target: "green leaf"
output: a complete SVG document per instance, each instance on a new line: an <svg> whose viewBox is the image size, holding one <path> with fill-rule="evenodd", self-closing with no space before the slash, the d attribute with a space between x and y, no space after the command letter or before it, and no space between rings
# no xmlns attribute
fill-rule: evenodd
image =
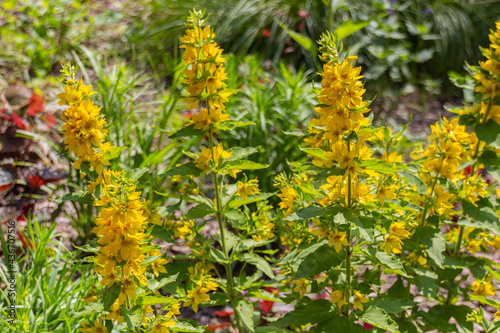
<svg viewBox="0 0 500 333"><path fill-rule="evenodd" d="M106 151L105 155L104 153L104 159L106 160L110 160L115 158L118 157L123 150L128 149L128 147L115 147L115 148L109 151Z"/></svg>
<svg viewBox="0 0 500 333"><path fill-rule="evenodd" d="M237 209L229 209L224 212L224 215L228 220L234 228L242 229L246 229L248 226L247 219L244 213Z"/></svg>
<svg viewBox="0 0 500 333"><path fill-rule="evenodd" d="M133 179L138 180L147 172L149 171L149 168L143 167L144 168L139 168L133 169L129 171L129 177Z"/></svg>
<svg viewBox="0 0 500 333"><path fill-rule="evenodd" d="M88 191L79 190L71 194L64 195L63 197L55 199L54 201L58 203L62 203L64 201L68 201L77 202L81 204L88 204L92 202L92 195L87 192Z"/></svg>
<svg viewBox="0 0 500 333"><path fill-rule="evenodd" d="M193 326L190 322L186 321L182 321L182 318L181 321L176 322L175 325L170 328L168 328L176 332L189 333L202 333L206 331L202 328Z"/></svg>
<svg viewBox="0 0 500 333"><path fill-rule="evenodd" d="M437 274L433 272L426 269L420 268L415 268L415 284L420 292L421 292L423 296L427 297L433 300L436 299L439 287L438 279Z"/></svg>
<svg viewBox="0 0 500 333"><path fill-rule="evenodd" d="M126 304L122 304L120 308L120 315L122 315L129 329L131 329L139 326L141 323L142 316L143 312L141 306L137 305L133 307L129 310L125 305Z"/></svg>
<svg viewBox="0 0 500 333"><path fill-rule="evenodd" d="M342 256L336 252L333 248L326 244L325 244L309 254L301 263L298 268L294 279L304 278L308 278L316 276L322 272L327 272L332 268L342 263L346 255Z"/></svg>
<svg viewBox="0 0 500 333"><path fill-rule="evenodd" d="M275 277L270 265L265 259L256 254L247 253L243 253L243 254L238 255L238 260L246 262L255 266L270 278L272 279Z"/></svg>
<svg viewBox="0 0 500 333"><path fill-rule="evenodd" d="M199 176L202 172L202 170L196 167L194 162L190 162L173 168L165 173L161 174L160 177L170 176L181 175L188 175Z"/></svg>
<svg viewBox="0 0 500 333"><path fill-rule="evenodd" d="M234 161L229 161L224 163L222 167L223 169L228 170L234 169L249 170L255 170L267 168L270 165L266 165L259 163L247 160L238 160Z"/></svg>
<svg viewBox="0 0 500 333"><path fill-rule="evenodd" d="M431 227L418 227L417 230L417 234L420 244L424 246L424 248L428 255L436 264L440 268L444 268L444 263L445 257L443 253L446 249L445 239L442 233L439 229L435 229Z"/></svg>
<svg viewBox="0 0 500 333"><path fill-rule="evenodd" d="M225 264L229 262L229 260L220 249L210 248L210 255L211 259L218 263L223 264Z"/></svg>
<svg viewBox="0 0 500 333"><path fill-rule="evenodd" d="M253 319L253 313L254 313L252 304L249 300L241 298L236 299L236 305L234 309L235 311L235 315L239 317L244 329L250 333L254 333L255 331Z"/></svg>
<svg viewBox="0 0 500 333"><path fill-rule="evenodd" d="M210 301L203 303L202 302L202 306L216 306L225 305L229 304L230 300L228 296L224 293L220 292L209 293Z"/></svg>
<svg viewBox="0 0 500 333"><path fill-rule="evenodd" d="M306 36L298 33L285 27L281 22L278 22L278 23L284 31L285 30L288 35L301 46L316 60L317 52L316 46L313 40L312 40Z"/></svg>
<svg viewBox="0 0 500 333"><path fill-rule="evenodd" d="M351 22L350 20L345 22L340 26L335 29L335 37L336 35L338 41L340 41L344 39L354 33L360 30L370 23L370 21Z"/></svg>
<svg viewBox="0 0 500 333"><path fill-rule="evenodd" d="M297 270L299 266L310 254L314 252L319 248L323 246L328 243L328 240L324 239L318 242L310 243L303 243L296 248L293 249L287 253L279 260L277 264L287 266L285 265L290 265L294 271L298 271Z"/></svg>
<svg viewBox="0 0 500 333"><path fill-rule="evenodd" d="M103 302L104 310L109 311L111 307L115 301L118 297L121 291L121 286L119 283L115 283L110 287L104 290L103 298Z"/></svg>
<svg viewBox="0 0 500 333"><path fill-rule="evenodd" d="M500 183L500 159L494 151L484 151L479 158L479 162L483 164L488 172L492 175L495 180Z"/></svg>
<svg viewBox="0 0 500 333"><path fill-rule="evenodd" d="M329 300L319 299L304 305L302 304L298 306L292 311L288 313L283 317L279 319L275 322L270 325L273 326L281 326L286 327L292 325L304 325L321 323L330 319L335 315L332 310L333 304L328 301Z"/></svg>
<svg viewBox="0 0 500 333"><path fill-rule="evenodd" d="M169 135L169 138L172 139L193 136L201 136L204 132L198 129L194 129L194 123L190 125L182 128Z"/></svg>
<svg viewBox="0 0 500 333"><path fill-rule="evenodd" d="M311 328L310 332L315 333L331 333L333 328L335 328L334 332L351 333L351 327L350 323L348 319L344 317L339 315L334 317L331 319L318 324L316 327Z"/></svg>
<svg viewBox="0 0 500 333"><path fill-rule="evenodd" d="M427 186L425 184L419 177L412 173L407 171L401 171L400 170L399 175L405 179L408 180L409 184L412 185L416 186L417 192L420 194L425 194L427 190Z"/></svg>
<svg viewBox="0 0 500 333"><path fill-rule="evenodd" d="M157 225L155 225L152 230L151 235L166 242L170 243L174 243L174 241L172 237L172 231L164 228L164 227Z"/></svg>
<svg viewBox="0 0 500 333"><path fill-rule="evenodd" d="M322 159L327 159L323 150L319 148L304 148L300 147L300 150L303 151L308 154Z"/></svg>
<svg viewBox="0 0 500 333"><path fill-rule="evenodd" d="M198 205L192 208L187 212L186 217L189 220L196 219L200 219L208 215L211 215L215 213L215 210L211 207L205 204L198 204Z"/></svg>
<svg viewBox="0 0 500 333"><path fill-rule="evenodd" d="M153 292L163 287L164 286L177 280L179 273L166 277L158 280L154 279L148 280L148 288Z"/></svg>
<svg viewBox="0 0 500 333"><path fill-rule="evenodd" d="M103 312L104 311L104 307L102 303L96 302L95 302L86 306L81 310L75 313L74 312L74 316L79 317L81 316L90 314L95 312L99 314Z"/></svg>
<svg viewBox="0 0 500 333"><path fill-rule="evenodd" d="M382 250L372 247L367 248L363 248L360 250L373 260L372 261L392 270L395 273L407 277L407 274L401 262L393 256L389 254Z"/></svg>
<svg viewBox="0 0 500 333"><path fill-rule="evenodd" d="M379 173L386 174L393 174L397 172L397 170L392 166L390 164L380 160L364 160L360 162L360 167L364 169L369 170L375 171Z"/></svg>
<svg viewBox="0 0 500 333"><path fill-rule="evenodd" d="M471 203L466 201L462 202L463 211L477 223L477 226L482 226L491 230L495 232L497 235L500 234L499 224L499 220L494 207L490 201L486 198L480 198L480 200L476 202L477 207Z"/></svg>
<svg viewBox="0 0 500 333"><path fill-rule="evenodd" d="M374 306L369 306L364 313L360 316L362 320L378 328L391 332L398 332L398 325L384 310Z"/></svg>
<svg viewBox="0 0 500 333"><path fill-rule="evenodd" d="M273 239L267 240L262 240L258 242L256 241L252 238L247 238L249 239L244 239L243 241L239 242L235 249L235 253L239 253L253 248L262 246L273 242Z"/></svg>
<svg viewBox="0 0 500 333"><path fill-rule="evenodd" d="M3 10L10 10L14 9L17 4L17 0L7 0L2 3Z"/></svg>
<svg viewBox="0 0 500 333"><path fill-rule="evenodd" d="M295 333L292 331L288 330L284 328L278 327L266 326L264 327L256 327L255 330L256 333Z"/></svg>
<svg viewBox="0 0 500 333"><path fill-rule="evenodd" d="M301 220L305 220L321 215L325 215L332 212L332 210L318 205L313 204L296 212L291 213L286 219L286 220L290 221Z"/></svg>
<svg viewBox="0 0 500 333"><path fill-rule="evenodd" d="M98 243L94 241L88 244L84 245L80 247L73 245L76 248L84 252L96 252L100 251L100 247Z"/></svg>
<svg viewBox="0 0 500 333"><path fill-rule="evenodd" d="M138 304L143 305L166 304L170 304L178 302L175 298L167 296L144 296L137 299L139 299Z"/></svg>
<svg viewBox="0 0 500 333"><path fill-rule="evenodd" d="M237 236L230 231L228 230L227 229L224 233L225 237L225 243L227 251L230 252L234 246L238 241L239 240ZM219 243L222 244L221 239L221 235L218 231L214 236Z"/></svg>
<svg viewBox="0 0 500 333"><path fill-rule="evenodd" d="M246 122L238 121L224 121L224 122L217 124L217 128L221 130L231 130L236 128L243 127L251 125L254 125L255 123L251 121Z"/></svg>
<svg viewBox="0 0 500 333"><path fill-rule="evenodd" d="M307 135L298 129L293 129L290 131L283 131L283 134L288 135L296 136L301 137Z"/></svg>
<svg viewBox="0 0 500 333"><path fill-rule="evenodd" d="M477 124L474 128L475 133L476 133L479 140L484 141L488 144L496 148L500 148L500 126L497 122L491 119L484 124Z"/></svg>
<svg viewBox="0 0 500 333"><path fill-rule="evenodd" d="M259 193L247 197L247 199L233 199L228 205L228 207L232 208L236 208L241 206L244 205L256 202L265 200L274 195L276 194L274 193Z"/></svg>
<svg viewBox="0 0 500 333"><path fill-rule="evenodd" d="M480 303L489 305L499 310L500 310L500 306L498 302L492 299L489 299L483 296L476 295L470 294L469 296L471 299L479 301Z"/></svg>
<svg viewBox="0 0 500 333"><path fill-rule="evenodd" d="M369 302L367 305L374 306L392 314L399 313L405 310L407 310L412 308L417 304L410 300L391 297L382 296L378 296Z"/></svg>
<svg viewBox="0 0 500 333"><path fill-rule="evenodd" d="M238 147L231 150L230 151L233 155L225 160L228 161L233 161L241 159L251 155L257 152L257 149L253 147L246 147L244 148Z"/></svg>
<svg viewBox="0 0 500 333"><path fill-rule="evenodd" d="M236 198L235 194L236 194L238 188L236 184L226 184L228 185L223 185L221 191L221 205L224 209L226 206L230 201L231 200Z"/></svg>

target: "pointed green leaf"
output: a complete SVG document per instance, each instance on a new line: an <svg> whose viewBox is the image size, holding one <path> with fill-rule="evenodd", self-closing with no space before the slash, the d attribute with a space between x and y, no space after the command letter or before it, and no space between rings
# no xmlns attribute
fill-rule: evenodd
<svg viewBox="0 0 500 333"><path fill-rule="evenodd" d="M362 320L378 328L391 332L398 332L398 326L396 322L388 315L386 311L374 306L369 306L364 313L360 316Z"/></svg>

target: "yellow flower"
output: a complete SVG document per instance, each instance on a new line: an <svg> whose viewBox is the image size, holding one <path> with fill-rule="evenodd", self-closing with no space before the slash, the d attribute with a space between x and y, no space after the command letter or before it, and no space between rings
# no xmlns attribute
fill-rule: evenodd
<svg viewBox="0 0 500 333"><path fill-rule="evenodd" d="M380 188L377 194L377 198L382 206L383 206L385 202L385 198L386 198L391 200L396 198L396 193L394 192L398 190L398 188L396 185L387 185Z"/></svg>
<svg viewBox="0 0 500 333"><path fill-rule="evenodd" d="M305 294L307 291L307 279L303 278L299 278L301 279L293 280L292 282L295 286L293 290L295 292L301 293L300 294L300 298L302 298Z"/></svg>
<svg viewBox="0 0 500 333"><path fill-rule="evenodd" d="M201 168L199 169L205 170L209 167L209 162L212 162L214 167L217 169L221 163L220 159L226 159L232 156L232 152L225 151L223 148L222 143L219 143L213 150L207 147L202 147L202 152L197 154L197 161L196 167Z"/></svg>
<svg viewBox="0 0 500 333"><path fill-rule="evenodd" d="M82 327L81 330L84 333L104 333L108 332L107 327L105 326L103 326L103 318L101 317L97 319L94 324L94 327L88 328Z"/></svg>
<svg viewBox="0 0 500 333"><path fill-rule="evenodd" d="M229 115L222 113L220 108L213 108L209 110L203 107L198 114L194 114L191 118L191 122L190 123L194 124L194 129L200 129L204 131L208 130L211 124L217 124L221 122L225 121L229 119Z"/></svg>
<svg viewBox="0 0 500 333"><path fill-rule="evenodd" d="M385 249L388 255L389 253L390 255L391 251L396 254L402 253L401 252L402 248L402 244L403 244L401 240L398 236L390 234L386 236L385 240L381 245L381 247Z"/></svg>
<svg viewBox="0 0 500 333"><path fill-rule="evenodd" d="M339 309L345 304L346 304L346 299L342 291L341 290L337 290L333 292L332 293L330 297L330 302L335 303Z"/></svg>
<svg viewBox="0 0 500 333"><path fill-rule="evenodd" d="M298 197L296 192L293 188L289 187L285 187L280 189L281 193L276 195L283 201L279 203L279 208L284 209L286 209L285 215L283 216L287 217L293 212L294 208L294 204L297 200Z"/></svg>
<svg viewBox="0 0 500 333"><path fill-rule="evenodd" d="M185 307L191 305L194 312L197 313L198 311L198 305L209 301L211 299L207 293L212 290L216 290L218 287L216 283L214 282L212 278L206 278L202 280L198 280L194 289L188 291L186 296L187 300L183 305Z"/></svg>
<svg viewBox="0 0 500 333"><path fill-rule="evenodd" d="M342 245L346 246L350 244L346 238L346 232L332 232L329 236L329 240L328 245L330 246L334 245L334 249L335 249L338 254L342 248Z"/></svg>
<svg viewBox="0 0 500 333"><path fill-rule="evenodd" d="M477 280L472 284L472 288L473 292L472 295L481 296L491 296L495 295L495 292L496 288L492 285L491 281L491 277L490 277L484 281Z"/></svg>
<svg viewBox="0 0 500 333"><path fill-rule="evenodd" d="M170 319L171 318L165 318L164 320L160 320L159 322L155 324L150 332L151 333L168 333L170 332L168 328L173 326L175 325L175 321Z"/></svg>
<svg viewBox="0 0 500 333"><path fill-rule="evenodd" d="M114 303L111 308L110 311L110 312L106 317L105 319L115 321L116 325L120 325L124 320L124 317L120 315L120 309L118 305L117 307L117 303Z"/></svg>
<svg viewBox="0 0 500 333"><path fill-rule="evenodd" d="M252 195L258 193L260 193L260 190L258 186L258 179L252 179L245 183L244 183L240 181L237 183L237 190L236 194L246 200L248 195Z"/></svg>
<svg viewBox="0 0 500 333"><path fill-rule="evenodd" d="M160 272L163 273L167 273L167 271L165 267L163 266L166 265L168 262L168 260L162 258L158 258L153 262L151 263L151 267L155 276L158 277ZM156 256L160 255L160 251L158 250L150 253L150 256Z"/></svg>
<svg viewBox="0 0 500 333"><path fill-rule="evenodd" d="M353 303L355 308L360 308L358 309L363 310L363 306L362 303L367 303L368 301L368 299L364 295L357 291L355 291L354 294L354 301Z"/></svg>

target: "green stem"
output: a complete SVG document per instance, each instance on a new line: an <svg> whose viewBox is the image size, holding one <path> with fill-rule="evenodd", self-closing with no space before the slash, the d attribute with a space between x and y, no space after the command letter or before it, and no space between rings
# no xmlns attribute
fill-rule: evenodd
<svg viewBox="0 0 500 333"><path fill-rule="evenodd" d="M216 215L218 222L221 241L221 244L225 259L227 260L224 264L227 280L227 293L230 299L233 309L235 309L235 292L234 288L232 271L231 266L231 259L227 250L225 234L226 232L226 226L225 221L222 216L222 211L220 191L219 180L217 170L211 171L213 178L215 195L216 203ZM212 159L214 159L215 154L215 149L213 135L212 131L214 131L210 125L208 134L209 140L210 148L212 152ZM238 332L245 333L241 325L239 316L237 315L235 310L235 315L238 331ZM214 164L218 162L213 160Z"/></svg>
<svg viewBox="0 0 500 333"><path fill-rule="evenodd" d="M347 234L346 236L348 244L346 247L346 283L347 287L346 304L346 311L345 313L348 318L350 314L351 278L351 256L352 252L351 245L352 240L351 237L351 229L350 222L346 220L347 226ZM352 179L350 173L348 176L348 189L347 193L348 197L348 209L352 209ZM347 142L348 153L350 151L350 142Z"/></svg>
<svg viewBox="0 0 500 333"><path fill-rule="evenodd" d="M460 226L458 239L457 244L455 248L453 253L453 257L455 257L459 254L461 246L461 245L463 238L465 228L462 226Z"/></svg>
<svg viewBox="0 0 500 333"><path fill-rule="evenodd" d="M424 209L421 221L419 225L421 227L423 227L425 222L426 217L428 208L428 202L427 195L425 196ZM438 179L437 175L434 179L434 182L431 191L430 196L431 200L437 183L437 177Z"/></svg>

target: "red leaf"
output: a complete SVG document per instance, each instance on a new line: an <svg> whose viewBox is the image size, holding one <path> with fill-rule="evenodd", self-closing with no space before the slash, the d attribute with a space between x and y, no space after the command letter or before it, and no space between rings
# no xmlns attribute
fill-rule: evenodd
<svg viewBox="0 0 500 333"><path fill-rule="evenodd" d="M45 108L45 102L44 98L36 93L33 93L30 100L27 111L28 115L32 116L33 117L38 113L44 112Z"/></svg>

